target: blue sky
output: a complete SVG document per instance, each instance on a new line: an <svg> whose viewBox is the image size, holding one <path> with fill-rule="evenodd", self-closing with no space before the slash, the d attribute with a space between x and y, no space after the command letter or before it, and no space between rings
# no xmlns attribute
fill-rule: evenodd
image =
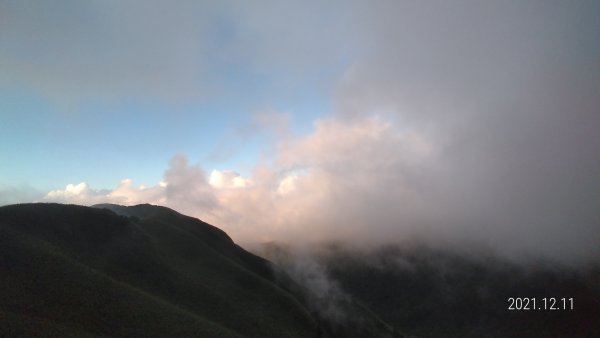
<svg viewBox="0 0 600 338"><path fill-rule="evenodd" d="M206 1L64 0L60 1L0 1L0 204L37 201L89 204L104 202L125 204L148 203L164 205L219 225L239 241L339 239L386 242L414 236L460 245L475 242L514 254L524 252L561 257L581 258L599 255L600 147L600 5L599 1L507 0L503 1L447 0L415 1Z"/></svg>
<svg viewBox="0 0 600 338"><path fill-rule="evenodd" d="M98 188L112 188L122 177L129 177L141 184L155 184L160 180L170 158L177 154L185 154L194 162L201 162L206 169L226 168L248 173L258 158L265 139L257 134L241 137L237 131L252 124L252 116L265 110L289 115L292 130L304 134L311 129L313 120L328 113L331 108L329 93L336 77L340 76L346 66L340 59L305 69L301 62L288 64L281 58L274 58L272 67L256 56L260 52L245 44L263 41L259 26L254 33L240 20L236 21L237 5L197 4L181 3L171 7L162 2L113 4L98 2L82 4L65 1L52 4L7 2L1 6L6 21L2 26L0 53L4 78L0 83L0 134L2 166L0 170L0 185L26 185L43 190L57 189L69 183L84 181Z"/></svg>
<svg viewBox="0 0 600 338"><path fill-rule="evenodd" d="M282 99L252 92L254 87L264 88L260 82L253 84L249 90L243 90L241 83L255 80L241 77L230 97L181 103L157 102L139 99L121 99L111 102L79 103L74 107L66 109L32 91L21 88L3 90L0 102L4 123L0 126L2 158L8 159L1 168L2 183L28 184L41 189L55 189L72 182L85 181L99 188L110 188L123 177L130 177L140 184L154 184L160 181L169 159L177 153L186 153L193 162L202 162L207 169L220 168L235 168L247 174L259 155L264 140L259 133L242 137L237 131L251 125L253 114L263 110L287 113L291 116L292 129L299 133L305 133L312 128L312 121L319 116L326 114L330 104L326 99L304 84L296 89L303 94ZM216 157L215 150L226 150ZM302 95L311 95L308 99Z"/></svg>

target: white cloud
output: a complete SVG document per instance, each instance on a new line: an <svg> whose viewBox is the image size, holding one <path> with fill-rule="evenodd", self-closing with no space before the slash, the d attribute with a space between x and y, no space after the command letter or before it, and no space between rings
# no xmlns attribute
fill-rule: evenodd
<svg viewBox="0 0 600 338"><path fill-rule="evenodd" d="M115 189L108 191L90 189L86 183L70 184L64 189L49 192L44 200L86 204L108 202L128 205L140 203L150 203L168 206L185 213L193 215L220 226L237 239L244 241L267 240L314 240L336 236L348 238L353 236L371 216L357 207L363 202L370 204L365 198L377 197L382 186L394 189L397 198L403 199L406 204L412 203L410 182L398 177L397 173L412 171L411 167L430 156L423 149L424 140L413 142L416 136L409 133L399 133L388 123L377 117L349 123L331 118L317 121L314 133L295 139L285 137L278 147L277 159L271 165L258 165L248 179L232 171L224 170L213 170L209 176L198 166L189 164L186 158L180 155L173 158L162 182L152 187L135 187L131 179L123 179Z"/></svg>
<svg viewBox="0 0 600 338"><path fill-rule="evenodd" d="M181 212L193 215L199 215L209 212L217 206L217 201L214 188L210 185L203 169L197 165L189 165L186 157L182 155L177 155L171 160L170 165L164 176L164 182L166 182L165 193L165 205L172 207Z"/></svg>
<svg viewBox="0 0 600 338"><path fill-rule="evenodd" d="M67 198L69 197L81 195L81 194L86 192L88 188L86 182L82 182L76 185L72 184L68 184L65 188L64 190L60 190L50 191L48 194L49 197L55 198L59 198L63 197Z"/></svg>
<svg viewBox="0 0 600 338"><path fill-rule="evenodd" d="M91 205L99 203L115 203L125 205L133 205L143 203L149 203L161 205L165 205L165 188L159 185L151 187L143 187L145 186L134 187L132 179L123 179L114 190L99 190L89 187L87 183L83 182L76 184L69 184L63 189L54 190L47 193L42 200L50 202L73 203L87 205Z"/></svg>
<svg viewBox="0 0 600 338"><path fill-rule="evenodd" d="M296 180L299 178L295 175L289 175L291 176L287 176L281 180L277 189L277 192L281 195L285 195L292 192L297 189L296 188Z"/></svg>
<svg viewBox="0 0 600 338"><path fill-rule="evenodd" d="M224 170L223 171L214 169L210 175L209 182L213 187L218 188L242 188L246 187L251 184L251 179L244 178L234 171Z"/></svg>
<svg viewBox="0 0 600 338"><path fill-rule="evenodd" d="M248 178L227 170L213 170L208 176L200 166L189 164L185 156L180 155L173 158L162 182L152 187L134 187L131 180L124 180L112 191L95 190L82 183L68 186L63 190L49 192L45 199L84 204L107 202L123 204L151 203L164 205L219 226L239 242L257 242L275 240L297 243L326 240L357 241L361 243L394 242L414 237L457 245L468 243L483 243L506 253L525 252L550 255L556 257L588 257L596 252L597 235L588 217L594 214L594 209L585 209L593 200L594 192L587 186L582 188L579 181L548 181L548 177L570 177L573 164L566 163L564 168L545 168L545 172L529 171L538 164L525 161L516 166L505 158L504 163L486 159L503 154L497 148L495 153L477 155L478 148L489 149L486 138L473 138L474 143L463 143L459 138L449 142L425 129L399 123L381 116L357 116L347 120L335 116L316 121L314 132L301 137L284 137L277 145L274 161L258 164ZM578 188L591 198L570 202L554 192Z"/></svg>
<svg viewBox="0 0 600 338"><path fill-rule="evenodd" d="M221 189L216 192L219 203L210 220L225 229L237 240L246 241L280 240L301 242L330 239L345 239L350 240L359 236L371 241L390 237L389 232L398 227L396 233L405 233L410 224L398 226L398 222L408 221L407 216L419 206L421 198L418 184L414 185L412 179L424 173L434 161L434 146L425 136L412 131L401 131L389 121L381 117L374 117L345 121L333 117L316 121L314 133L298 138L283 137L278 145L274 161L270 164L258 165L251 176L253 184L239 189ZM211 176L211 184L221 186L222 173L215 171ZM396 203L402 203L402 207L389 208L391 199ZM364 225L376 224L377 232Z"/></svg>

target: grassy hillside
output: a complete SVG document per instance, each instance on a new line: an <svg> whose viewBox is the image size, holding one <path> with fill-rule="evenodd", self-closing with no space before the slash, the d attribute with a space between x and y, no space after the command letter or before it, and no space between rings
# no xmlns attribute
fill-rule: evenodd
<svg viewBox="0 0 600 338"><path fill-rule="evenodd" d="M0 207L0 336L37 336L59 337L133 336L260 337L399 337L392 328L364 306L346 297L324 302L323 297L304 285L297 283L278 267L236 245L226 233L197 219L180 214L168 208L146 205L128 207L106 204L89 207L54 204L22 204ZM345 318L336 314L339 309Z"/></svg>
<svg viewBox="0 0 600 338"><path fill-rule="evenodd" d="M51 336L187 336L217 337L242 336L264 337L268 336L303 337L319 335L318 322L297 297L278 284L268 262L245 251L233 243L225 233L207 224L165 208L142 206L120 209L135 217L121 216L107 209L51 204L28 204L0 207L0 335Z"/></svg>

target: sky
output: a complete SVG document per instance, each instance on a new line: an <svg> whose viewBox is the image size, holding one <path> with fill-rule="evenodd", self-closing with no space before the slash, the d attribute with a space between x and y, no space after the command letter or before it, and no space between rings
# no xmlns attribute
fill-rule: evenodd
<svg viewBox="0 0 600 338"><path fill-rule="evenodd" d="M511 255L538 255L561 259L584 260L600 258L600 4L596 1L483 1L230 1L0 1L0 204L28 202L161 204L219 226L239 242L336 240L378 243L420 239L457 246L484 246Z"/></svg>

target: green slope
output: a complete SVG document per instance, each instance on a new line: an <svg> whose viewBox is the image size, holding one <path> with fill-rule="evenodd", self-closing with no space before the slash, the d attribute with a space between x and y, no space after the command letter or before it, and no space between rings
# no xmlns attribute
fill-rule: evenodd
<svg viewBox="0 0 600 338"><path fill-rule="evenodd" d="M145 205L128 208L104 205L127 217L106 209L54 204L26 204L0 207L0 336L190 336L213 337L243 336L266 337L304 337L317 336L321 330L317 321L307 309L298 293L293 294L275 276L268 262L241 249L223 232L198 220L177 213L169 209Z"/></svg>

